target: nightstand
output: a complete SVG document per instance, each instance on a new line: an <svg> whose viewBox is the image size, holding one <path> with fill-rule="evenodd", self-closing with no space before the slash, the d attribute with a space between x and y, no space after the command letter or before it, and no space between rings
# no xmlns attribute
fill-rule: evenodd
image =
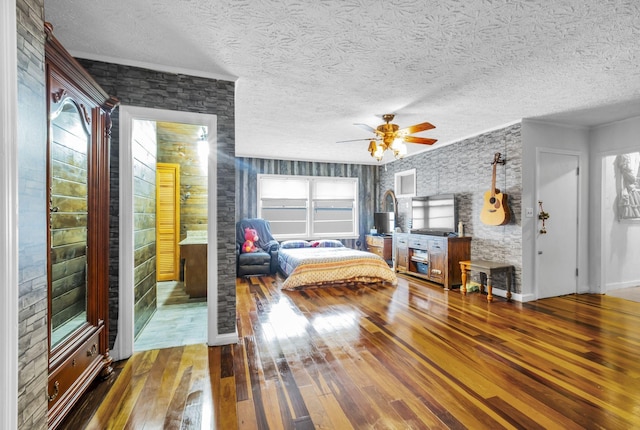
<svg viewBox="0 0 640 430"><path fill-rule="evenodd" d="M366 243L368 251L376 254L383 258L384 260L388 261L392 260L392 236L370 235L366 235Z"/></svg>

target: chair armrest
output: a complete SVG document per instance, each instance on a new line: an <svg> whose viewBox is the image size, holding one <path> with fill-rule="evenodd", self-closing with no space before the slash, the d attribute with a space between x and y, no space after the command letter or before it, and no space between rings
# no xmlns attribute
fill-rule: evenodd
<svg viewBox="0 0 640 430"><path fill-rule="evenodd" d="M269 253L272 253L272 251L278 251L280 246L277 240L272 240L268 242L267 243L264 250Z"/></svg>
<svg viewBox="0 0 640 430"><path fill-rule="evenodd" d="M270 263L270 273L274 275L277 271L279 266L279 259L278 255L279 251L279 246L277 247L272 247L270 251L268 251L269 254L271 258Z"/></svg>

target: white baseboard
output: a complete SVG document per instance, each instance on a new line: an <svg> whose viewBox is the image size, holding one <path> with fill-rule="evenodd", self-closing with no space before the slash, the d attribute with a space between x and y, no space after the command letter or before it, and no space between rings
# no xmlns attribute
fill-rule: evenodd
<svg viewBox="0 0 640 430"><path fill-rule="evenodd" d="M640 286L640 280L635 280L633 281L620 282L614 283L610 283L606 284L606 288L605 292L608 291L634 287Z"/></svg>
<svg viewBox="0 0 640 430"><path fill-rule="evenodd" d="M237 331L233 333L221 334L216 335L214 338L209 340L208 346L221 346L225 345L236 344L239 342L238 335Z"/></svg>
<svg viewBox="0 0 640 430"><path fill-rule="evenodd" d="M526 302L536 300L536 297L532 294L526 294L524 295L520 293L512 293L511 300L519 302ZM494 287L492 290L492 294L495 296L501 297L506 299L507 290L498 289Z"/></svg>

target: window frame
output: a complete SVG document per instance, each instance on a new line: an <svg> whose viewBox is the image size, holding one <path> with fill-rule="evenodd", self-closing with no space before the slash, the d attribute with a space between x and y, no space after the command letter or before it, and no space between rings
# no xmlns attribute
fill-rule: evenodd
<svg viewBox="0 0 640 430"><path fill-rule="evenodd" d="M355 177L310 176L296 175L265 174L257 174L257 217L269 220L272 226L272 234L276 240L302 239L306 240L325 239L357 239L359 235L359 178ZM307 194L305 208L305 222L304 232L288 233L274 233L274 223L287 222L286 220L280 221L274 220L265 214L265 209L282 210L288 210L285 206L279 206L269 207L262 204L270 197L263 197L263 180L269 179L295 181L305 184ZM339 183L342 187L346 183L352 191L352 197L334 196L329 198L325 196L319 197L315 194L316 184L328 182L333 183ZM331 219L320 219L318 209L324 202L346 203L344 206L336 207L332 206L319 211L325 215L333 210L337 213L350 210L352 214L350 220L342 218ZM352 228L351 232L341 231L318 232L318 226L326 224L335 223L339 224L350 223ZM301 198L297 197L291 201L300 202ZM294 207L299 210L301 206Z"/></svg>
<svg viewBox="0 0 640 430"><path fill-rule="evenodd" d="M416 169L410 169L405 171L395 173L394 178L394 186L395 194L396 198L411 197L416 196L417 187L416 178ZM409 184L402 183L408 178L411 178L412 182Z"/></svg>

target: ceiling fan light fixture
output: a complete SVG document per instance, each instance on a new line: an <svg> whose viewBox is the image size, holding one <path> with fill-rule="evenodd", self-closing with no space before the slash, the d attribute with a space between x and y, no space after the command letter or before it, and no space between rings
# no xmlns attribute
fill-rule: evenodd
<svg viewBox="0 0 640 430"><path fill-rule="evenodd" d="M377 145L375 152L371 155L378 161L381 161L383 157L385 150L382 145Z"/></svg>
<svg viewBox="0 0 640 430"><path fill-rule="evenodd" d="M368 150L373 158L380 162L383 157L385 149L383 145L376 142L377 141L371 140L370 143Z"/></svg>
<svg viewBox="0 0 640 430"><path fill-rule="evenodd" d="M405 144L401 143L394 149L394 155L396 159L402 159L407 153L407 147Z"/></svg>
<svg viewBox="0 0 640 430"><path fill-rule="evenodd" d="M403 144L403 139L399 137L396 137L392 142L390 146L390 147L394 152L398 150Z"/></svg>
<svg viewBox="0 0 640 430"><path fill-rule="evenodd" d="M374 155L377 150L377 146L376 142L372 140L369 145L368 150L370 153L373 158L374 156Z"/></svg>
<svg viewBox="0 0 640 430"><path fill-rule="evenodd" d="M381 161L386 150L391 150L396 159L402 159L407 153L407 147L405 142L416 144L421 144L432 145L438 140L434 139L419 137L410 135L410 134L428 130L435 128L431 123L425 122L408 127L400 129L398 125L390 122L394 119L394 114L386 114L382 116L386 123L380 125L376 128L360 123L353 124L359 127L374 133L375 137L372 139L358 139L339 141L339 143L360 140L370 140L368 151L371 156L379 161Z"/></svg>

